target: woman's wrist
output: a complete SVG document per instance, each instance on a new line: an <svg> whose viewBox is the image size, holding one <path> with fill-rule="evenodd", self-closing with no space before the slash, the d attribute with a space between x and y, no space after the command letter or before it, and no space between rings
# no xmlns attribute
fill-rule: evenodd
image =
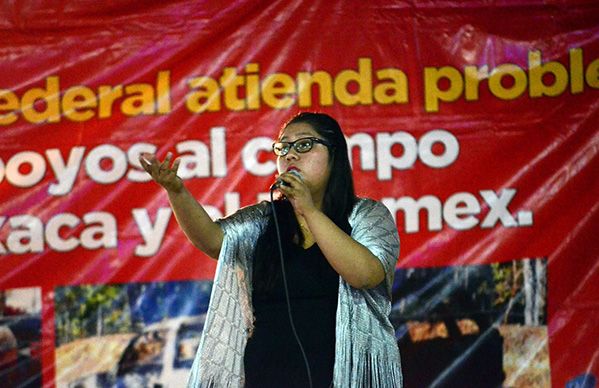
<svg viewBox="0 0 599 388"><path fill-rule="evenodd" d="M172 183L168 185L163 186L165 190L166 190L169 196L173 195L174 196L181 194L184 190L183 191L184 185L182 181L183 180L178 179L177 181Z"/></svg>
<svg viewBox="0 0 599 388"><path fill-rule="evenodd" d="M302 211L301 216L308 222L312 219L318 217L318 213L322 213L324 215L317 207L313 206L311 207Z"/></svg>

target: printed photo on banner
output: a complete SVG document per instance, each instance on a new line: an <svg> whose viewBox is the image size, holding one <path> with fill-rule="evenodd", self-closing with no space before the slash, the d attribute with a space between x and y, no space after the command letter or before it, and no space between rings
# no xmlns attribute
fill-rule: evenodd
<svg viewBox="0 0 599 388"><path fill-rule="evenodd" d="M401 352L404 371L404 382L407 387L428 386L468 386L541 387L550 386L550 373L546 307L547 303L547 280L546 276L547 260L543 258L525 258L506 262L479 265L397 269L393 291L394 296L391 320L395 328Z"/></svg>
<svg viewBox="0 0 599 388"><path fill-rule="evenodd" d="M99 387L184 386L197 349L204 324L212 281L175 281L170 282L137 283L60 287L55 290L56 370L57 387Z"/></svg>
<svg viewBox="0 0 599 388"><path fill-rule="evenodd" d="M41 297L41 290L38 286L29 288L17 288L0 290L0 385L14 387L41 387L41 310L42 306Z"/></svg>

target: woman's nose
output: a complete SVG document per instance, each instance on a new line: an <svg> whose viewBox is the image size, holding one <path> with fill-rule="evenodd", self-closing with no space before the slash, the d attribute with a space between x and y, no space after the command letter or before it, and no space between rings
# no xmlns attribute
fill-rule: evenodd
<svg viewBox="0 0 599 388"><path fill-rule="evenodd" d="M285 159L287 160L298 159L299 156L297 152L294 148L291 148L287 154L285 155Z"/></svg>

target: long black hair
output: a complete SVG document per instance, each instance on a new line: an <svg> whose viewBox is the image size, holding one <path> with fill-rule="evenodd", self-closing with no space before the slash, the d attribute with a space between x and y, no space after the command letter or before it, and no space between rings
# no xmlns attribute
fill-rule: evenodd
<svg viewBox="0 0 599 388"><path fill-rule="evenodd" d="M303 112L294 117L284 125L283 129L292 124L304 123L309 125L325 140L332 145L327 147L329 154L329 166L331 171L323 199L322 210L336 225L347 233L352 233L348 218L356 201L352 174L347 147L347 143L340 126L336 120L330 116L322 113ZM269 291L280 274L280 261L278 251L278 241L273 216L271 215L264 231L258 240L254 251L253 280L254 291ZM283 249L293 243L295 238L300 246L303 242L303 236L291 205L287 199L283 198L274 201L275 208L280 229Z"/></svg>

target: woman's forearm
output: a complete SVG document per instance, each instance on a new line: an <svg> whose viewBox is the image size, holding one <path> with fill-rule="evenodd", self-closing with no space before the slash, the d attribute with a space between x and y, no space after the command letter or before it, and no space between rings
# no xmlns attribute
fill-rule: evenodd
<svg viewBox="0 0 599 388"><path fill-rule="evenodd" d="M219 254L223 239L223 233L219 225L212 220L204 209L193 197L186 188L181 178L177 177L177 171L180 163L180 159L176 159L171 167L172 153L169 152L163 162L160 162L154 154L145 153L140 155L139 162L143 169L148 172L154 181L165 189L168 194L168 198L178 223L189 240L198 248L211 257L217 259Z"/></svg>
<svg viewBox="0 0 599 388"><path fill-rule="evenodd" d="M189 240L199 249L214 259L218 259L219 254L223 239L223 232L219 225L213 221L205 210L189 192L183 185L179 191L167 191L170 204L179 225Z"/></svg>
<svg viewBox="0 0 599 388"><path fill-rule="evenodd" d="M380 284L385 278L385 273L382 265L380 261L370 250L359 243L332 222L325 214L318 210L314 209L314 211L303 215L313 236L320 249L330 264L343 279L354 288L373 288Z"/></svg>

